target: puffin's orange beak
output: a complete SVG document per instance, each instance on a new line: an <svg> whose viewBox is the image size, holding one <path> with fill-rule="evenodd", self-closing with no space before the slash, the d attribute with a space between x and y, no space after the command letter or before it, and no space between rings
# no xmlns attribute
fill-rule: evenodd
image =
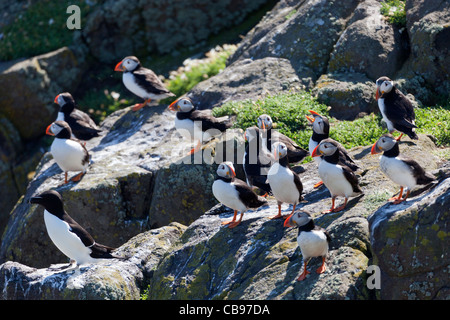
<svg viewBox="0 0 450 320"><path fill-rule="evenodd" d="M54 101L54 103L58 104L58 99L60 95L59 93L55 98Z"/></svg>
<svg viewBox="0 0 450 320"><path fill-rule="evenodd" d="M51 123L46 129L46 134L49 135L54 136L53 132L51 132Z"/></svg>
<svg viewBox="0 0 450 320"><path fill-rule="evenodd" d="M319 148L319 144L318 146L316 146L311 155L311 157L314 157L321 156L320 152L318 148Z"/></svg>
<svg viewBox="0 0 450 320"><path fill-rule="evenodd" d="M125 71L125 69L122 64L123 62L124 61L120 61L115 67L114 71L118 71L121 72Z"/></svg>
<svg viewBox="0 0 450 320"><path fill-rule="evenodd" d="M374 143L371 149L371 154L375 154L379 153L379 150L377 146L377 143Z"/></svg>
<svg viewBox="0 0 450 320"><path fill-rule="evenodd" d="M293 227L293 226L290 221L292 216L292 214L288 216L285 220L283 226L286 227Z"/></svg>
<svg viewBox="0 0 450 320"><path fill-rule="evenodd" d="M315 119L315 118L316 117L311 117L307 115L305 116L307 119L311 124L314 123ZM320 114L319 114L313 110L307 110L314 116L314 115L316 116L320 116Z"/></svg>
<svg viewBox="0 0 450 320"><path fill-rule="evenodd" d="M234 172L233 168L229 167L229 168L232 173L232 177L235 177L236 175L235 170Z"/></svg>
<svg viewBox="0 0 450 320"><path fill-rule="evenodd" d="M266 128L264 121L262 123L262 129L265 130Z"/></svg>
<svg viewBox="0 0 450 320"><path fill-rule="evenodd" d="M174 101L169 105L168 109L169 107L169 110L174 111L178 111L178 107L177 109L176 105L178 101L178 99Z"/></svg>

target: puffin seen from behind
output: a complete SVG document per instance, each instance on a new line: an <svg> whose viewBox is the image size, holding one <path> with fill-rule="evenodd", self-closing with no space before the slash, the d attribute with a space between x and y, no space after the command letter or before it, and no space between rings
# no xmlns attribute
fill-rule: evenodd
<svg viewBox="0 0 450 320"><path fill-rule="evenodd" d="M313 151L322 140L329 138L329 132L330 126L328 118L325 116L320 115L320 114L313 110L309 110L313 117L307 115L306 117L309 122L312 126L313 133L309 141L309 152L312 154ZM342 145L338 143L339 157L339 163L348 167L353 171L359 170L358 166L350 156L347 151ZM318 165L323 157L312 157ZM314 185L315 189L323 184L322 180Z"/></svg>
<svg viewBox="0 0 450 320"><path fill-rule="evenodd" d="M267 175L272 163L273 158L269 151L265 147L260 135L258 126L253 126L246 129L244 135L245 141L247 142L244 153L243 160L243 167L247 183L251 188L259 188L265 193L264 196L272 194L272 191L270 185L267 180Z"/></svg>
<svg viewBox="0 0 450 320"><path fill-rule="evenodd" d="M65 255L72 260L68 267L75 263L77 268L80 264L95 263L102 259L113 259L111 258L125 259L113 255L114 248L97 243L89 233L72 218L67 213L64 209L63 201L61 196L57 191L49 190L30 198L29 202L32 204L38 204L44 207L44 220L48 235L57 248Z"/></svg>
<svg viewBox="0 0 450 320"><path fill-rule="evenodd" d="M407 134L411 139L419 139L414 129L418 127L415 124L415 115L414 108L410 100L399 90L395 87L394 83L389 77L384 76L376 79L376 99L378 102L379 109L383 118L387 125L389 133L393 133L394 131L398 131L402 134L396 140L400 140L403 134Z"/></svg>
<svg viewBox="0 0 450 320"><path fill-rule="evenodd" d="M72 133L69 125L64 121L55 121L47 127L46 132L47 135L56 136L50 148L50 151L55 161L65 174L65 179L64 184L68 183L68 171L83 171L72 178L71 181L79 181L86 172L90 161L89 153L83 143L71 137Z"/></svg>
<svg viewBox="0 0 450 320"><path fill-rule="evenodd" d="M315 225L313 219L310 214L304 211L297 211L289 216L284 223L284 227L291 227L298 226L298 232L297 241L301 251L304 265L302 274L298 277L297 281L303 281L310 272L306 270L308 262L314 257L322 257L322 265L315 271L320 274L326 271L326 259L329 249L329 243L331 242L331 238L329 234L325 229Z"/></svg>
<svg viewBox="0 0 450 320"><path fill-rule="evenodd" d="M330 192L332 199L332 208L321 213L337 212L344 209L350 196L356 196L362 193L358 183L358 179L354 172L348 167L340 163L339 162L339 143L332 139L328 138L321 141L317 147L313 150L312 157L323 156L323 157L319 164L318 172L321 179ZM344 203L342 206L335 208L335 200L337 196L342 196L345 198Z"/></svg>
<svg viewBox="0 0 450 320"><path fill-rule="evenodd" d="M293 208L292 213L294 213L297 204L302 201L302 196L303 186L299 176L289 167L288 153L286 145L282 142L277 142L272 146L274 150L273 152L276 162L274 162L269 171L267 177L269 183L273 194L277 201L278 205L278 214L271 219L282 218L281 209L281 204L284 203L292 204Z"/></svg>
<svg viewBox="0 0 450 320"><path fill-rule="evenodd" d="M169 109L172 111L177 111L175 121L175 127L178 132L187 139L197 141L195 147L191 150L190 154L197 152L203 143L224 132L232 126L233 124L231 120L228 116L217 118L212 115L212 110L207 109L205 110L197 110L194 105L191 99L187 97L183 97L176 100L169 105Z"/></svg>
<svg viewBox="0 0 450 320"><path fill-rule="evenodd" d="M167 89L163 83L153 71L142 66L138 58L134 56L127 56L115 66L114 71L123 72L122 80L126 88L134 94L145 100L143 103L135 104L132 108L133 111L137 111L153 100L161 100L175 95Z"/></svg>
<svg viewBox="0 0 450 320"><path fill-rule="evenodd" d="M378 139L376 143L372 147L371 154L383 153L380 157L380 168L387 177L400 186L400 192L398 196L390 198L389 201L393 201L393 204L399 204L407 199L412 189L418 185L425 185L437 180L434 176L426 172L415 160L400 156L399 144L398 139L396 139L390 134L385 134ZM407 192L405 198L402 197L405 186L407 188Z"/></svg>
<svg viewBox="0 0 450 320"><path fill-rule="evenodd" d="M58 114L56 121L63 121L67 122L71 129L73 137L74 137L80 140L89 140L95 137L98 137L101 131L95 123L89 116L89 115L82 111L77 108L78 107L72 95L68 92L64 92L57 95L54 100L54 103L58 104L60 108Z"/></svg>
<svg viewBox="0 0 450 320"><path fill-rule="evenodd" d="M250 186L249 186L243 181L237 178L235 172L233 164L228 161L219 164L217 171L218 178L214 182L212 186L212 191L217 200L226 206L234 210L234 215L231 221L222 223L226 225L227 223L229 228L233 228L241 223L244 213L249 209L255 209L268 204L264 198L259 196L254 193ZM241 213L238 222L236 219L238 210Z"/></svg>
<svg viewBox="0 0 450 320"><path fill-rule="evenodd" d="M289 161L289 163L294 164L300 162L310 153L299 146L291 139L285 135L273 129L273 122L271 117L266 114L261 114L257 119L257 124L267 149L272 153L272 144L278 141L284 143L287 149L287 154Z"/></svg>

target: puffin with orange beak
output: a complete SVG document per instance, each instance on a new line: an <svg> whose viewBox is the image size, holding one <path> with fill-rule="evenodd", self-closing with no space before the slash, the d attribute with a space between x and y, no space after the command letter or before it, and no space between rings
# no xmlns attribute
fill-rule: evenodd
<svg viewBox="0 0 450 320"><path fill-rule="evenodd" d="M268 151L272 153L272 144L275 142L282 142L286 146L289 163L294 164L300 162L310 153L299 146L291 139L285 135L276 130L273 130L273 122L271 117L266 114L261 114L257 119L257 125L260 130L260 133Z"/></svg>
<svg viewBox="0 0 450 320"><path fill-rule="evenodd" d="M399 141L404 134L408 135L411 139L419 139L414 129L418 127L415 124L415 115L414 108L410 100L399 90L395 87L394 83L390 78L383 76L376 80L376 99L378 102L378 106L384 120L387 125L388 131L392 134L395 130L401 133L397 140Z"/></svg>
<svg viewBox="0 0 450 320"><path fill-rule="evenodd" d="M329 137L328 139L322 140L318 146L312 151L312 157L323 156L318 169L319 175L323 182L330 192L332 199L332 208L321 213L331 213L340 211L344 209L350 196L356 196L362 193L358 183L358 178L352 170L339 162L339 143ZM344 204L339 207L335 208L335 200L337 196L341 196L345 198Z"/></svg>
<svg viewBox="0 0 450 320"><path fill-rule="evenodd" d="M329 132L330 126L328 118L325 116L320 115L320 114L313 110L309 110L312 116L306 115L307 119L312 126L313 133L309 141L309 151L312 155L313 150L317 147L322 140L329 138ZM342 145L338 144L337 145L339 153L339 163L349 168L353 171L357 171L359 167L350 156L345 148ZM320 156L313 157L318 166L323 158ZM319 187L324 183L321 181L314 185L314 189L315 188Z"/></svg>
<svg viewBox="0 0 450 320"><path fill-rule="evenodd" d="M232 126L233 124L230 117L226 116L217 118L212 115L212 110L208 109L204 110L199 110L195 108L192 100L187 97L182 97L169 104L169 110L176 111L175 127L178 132L187 139L197 142L195 147L189 152L192 154L198 151L203 143L224 132Z"/></svg>
<svg viewBox="0 0 450 320"><path fill-rule="evenodd" d="M217 172L218 178L213 182L212 189L213 194L218 201L224 205L234 210L234 215L232 220L221 224L228 225L229 228L233 228L240 224L245 212L250 209L255 209L268 204L264 198L259 196L254 193L250 186L249 186L243 181L237 178L233 164L229 161L221 163L218 167ZM238 221L236 221L238 210L240 213L240 217Z"/></svg>
<svg viewBox="0 0 450 320"><path fill-rule="evenodd" d="M122 80L126 88L134 94L145 100L143 103L135 104L132 108L133 112L139 110L153 100L161 100L175 95L167 89L157 75L151 70L143 67L137 57L133 56L127 56L115 66L114 71L123 72Z"/></svg>
<svg viewBox="0 0 450 320"><path fill-rule="evenodd" d="M398 204L405 201L410 194L410 191L417 185L425 185L437 180L434 176L426 172L415 160L400 156L400 153L398 139L396 139L390 134L385 134L378 139L376 143L372 147L371 154L383 153L380 157L380 167L383 173L391 180L400 186L400 192L398 196L388 199L394 204ZM402 199L404 188L407 188L406 196Z"/></svg>
<svg viewBox="0 0 450 320"><path fill-rule="evenodd" d="M47 135L56 136L51 146L50 151L55 161L62 171L64 171L65 177L64 184L68 183L68 171L80 171L82 172L75 176L70 181L79 181L81 178L87 171L88 166L90 162L90 157L88 152L84 145L79 141L71 137L72 133L69 125L64 121L55 121L47 127L46 132Z"/></svg>
<svg viewBox="0 0 450 320"><path fill-rule="evenodd" d="M325 264L329 249L329 243L331 242L331 238L328 232L323 228L315 225L314 220L308 212L302 211L297 211L289 216L284 223L284 227L298 227L298 232L297 241L301 251L303 260L303 271L296 281L303 281L310 272L307 269L308 262L314 257L322 257L322 265L315 271L319 274L326 272L326 264Z"/></svg>
<svg viewBox="0 0 450 320"><path fill-rule="evenodd" d="M289 165L287 146L282 142L276 142L273 146L274 151L273 151L276 162L272 165L268 173L267 178L273 194L277 201L278 205L278 214L271 219L283 217L281 213L281 205L284 203L293 204L292 214L295 211L296 205L302 201L302 196L303 186L298 174L293 171Z"/></svg>
<svg viewBox="0 0 450 320"><path fill-rule="evenodd" d="M101 131L93 120L84 112L78 109L75 100L69 92L59 93L55 98L53 102L59 105L59 110L57 118L55 121L63 121L67 122L71 129L73 137L74 137L80 140L89 140L95 137L98 137Z"/></svg>

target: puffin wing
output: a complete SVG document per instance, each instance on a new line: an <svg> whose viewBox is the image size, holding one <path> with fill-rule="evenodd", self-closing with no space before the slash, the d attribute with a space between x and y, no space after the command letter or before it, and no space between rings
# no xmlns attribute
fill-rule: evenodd
<svg viewBox="0 0 450 320"><path fill-rule="evenodd" d="M339 158L339 163L349 168L350 170L355 171L359 168L354 161L350 156L347 151L342 145L338 144Z"/></svg>
<svg viewBox="0 0 450 320"><path fill-rule="evenodd" d="M196 121L201 121L202 125L202 130L205 131L209 129L217 129L222 132L231 127L233 125L230 121L216 118L212 115L210 110L194 110L191 114L191 120Z"/></svg>
<svg viewBox="0 0 450 320"><path fill-rule="evenodd" d="M275 136L278 136L279 141L284 143L286 146L288 150L288 158L290 163L294 163L300 161L310 153L306 150L297 145L293 140L285 135L278 132L279 133Z"/></svg>
<svg viewBox="0 0 450 320"><path fill-rule="evenodd" d="M295 184L297 189L298 189L300 194L299 197L299 203L302 199L302 196L303 186L301 181L298 175L294 172L293 171L294 177L294 184Z"/></svg>
<svg viewBox="0 0 450 320"><path fill-rule="evenodd" d="M171 94L171 92L165 87L163 83L159 78L152 70L141 67L134 71L133 72L134 77L135 75L135 80L138 85L143 88L148 92L156 95L163 94Z"/></svg>
<svg viewBox="0 0 450 320"><path fill-rule="evenodd" d="M240 200L248 207L253 208L257 208L263 205L267 205L267 200L262 197L260 197L256 194L253 191L245 182L239 179L235 179L234 178L233 183L238 192Z"/></svg>
<svg viewBox="0 0 450 320"><path fill-rule="evenodd" d="M347 181L351 184L354 193L361 193L362 191L359 186L358 181L358 179L354 172L349 168L345 166L342 166L343 172L344 175Z"/></svg>
<svg viewBox="0 0 450 320"><path fill-rule="evenodd" d="M414 108L410 100L397 89L395 89L395 93L389 101L390 107L385 110L386 115L389 119L391 121L396 124L409 128L418 128L414 123L415 119L415 115Z"/></svg>
<svg viewBox="0 0 450 320"><path fill-rule="evenodd" d="M412 169L413 175L415 178L418 184L423 185L427 184L437 179L432 175L426 172L425 171L415 160L407 158L401 158L401 160L405 163Z"/></svg>
<svg viewBox="0 0 450 320"><path fill-rule="evenodd" d="M67 120L67 122L71 128L75 136L80 139L85 140L98 136L101 131L94 122L88 115L81 111L75 112L75 109L70 115Z"/></svg>

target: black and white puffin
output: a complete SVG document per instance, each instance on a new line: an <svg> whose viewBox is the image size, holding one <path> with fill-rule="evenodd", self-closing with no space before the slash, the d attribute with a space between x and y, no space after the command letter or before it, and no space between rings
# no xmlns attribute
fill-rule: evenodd
<svg viewBox="0 0 450 320"><path fill-rule="evenodd" d="M133 112L139 110L152 100L161 100L175 95L167 89L157 75L151 70L143 67L137 57L133 56L127 56L115 66L114 71L123 72L123 76L122 79L124 84L127 89L136 95L145 100L143 103L135 104L132 108Z"/></svg>
<svg viewBox="0 0 450 320"><path fill-rule="evenodd" d="M51 146L50 151L55 161L65 174L65 184L68 183L68 171L80 171L82 172L75 176L70 181L79 181L86 172L90 161L89 153L83 143L71 137L72 133L69 125L64 121L55 121L47 127L46 134L53 136L56 136Z"/></svg>
<svg viewBox="0 0 450 320"><path fill-rule="evenodd" d="M350 196L356 196L362 193L358 183L358 179L354 172L348 167L339 162L339 144L334 139L329 138L321 141L317 147L313 150L312 157L323 156L318 169L319 175L321 179L330 192L332 197L332 208L323 212L324 213L337 212L344 209ZM335 200L337 196L343 196L345 200L342 206L335 208Z"/></svg>
<svg viewBox="0 0 450 320"><path fill-rule="evenodd" d="M177 111L175 121L175 128L181 135L190 140L197 141L196 146L190 151L193 153L199 150L202 143L207 141L214 137L224 132L234 124L232 122L228 116L217 118L212 115L212 110L207 109L205 110L197 110L194 105L191 99L187 97L183 97L176 100L169 105L169 109L172 111Z"/></svg>
<svg viewBox="0 0 450 320"><path fill-rule="evenodd" d="M264 198L259 196L243 181L237 178L235 172L233 164L229 161L221 163L218 167L217 172L218 178L213 182L212 189L213 194L218 201L224 205L234 210L234 215L231 221L222 223L225 225L228 224L228 228L233 228L241 223L244 213L250 208L255 209L268 204ZM238 210L241 213L238 222L236 219Z"/></svg>
<svg viewBox="0 0 450 320"><path fill-rule="evenodd" d="M124 259L113 255L114 248L97 243L89 233L72 218L67 213L64 209L63 201L61 196L57 191L49 190L30 198L30 204L38 204L44 207L44 220L48 235L57 248L65 255L71 259L69 267L75 262L77 266L89 263L95 263L102 259L111 259L113 258Z"/></svg>
<svg viewBox="0 0 450 320"><path fill-rule="evenodd" d="M326 268L326 264L325 264L329 249L329 243L331 242L331 238L328 232L323 228L315 225L314 221L310 214L304 211L297 211L289 216L284 223L284 227L291 227L298 226L298 232L297 241L301 251L304 265L303 271L296 281L303 281L310 272L307 269L308 262L314 257L322 257L322 265L315 271L319 274L325 272Z"/></svg>
<svg viewBox="0 0 450 320"><path fill-rule="evenodd" d="M322 140L329 138L329 132L330 126L328 118L325 116L320 115L320 114L313 110L309 110L313 117L306 115L307 119L312 126L313 133L309 141L309 152L312 154L313 151ZM350 156L347 151L342 145L338 143L339 155L339 163L346 166L353 171L357 171L359 167ZM315 162L319 165L322 157L314 157ZM314 185L315 189L323 184L322 180Z"/></svg>
<svg viewBox="0 0 450 320"><path fill-rule="evenodd" d="M299 146L291 139L285 135L281 133L276 130L272 130L273 128L273 122L271 117L266 114L261 114L257 119L257 124L263 139L269 152L272 152L272 144L278 141L284 143L287 149L287 154L289 161L289 163L293 164L301 161L308 155L308 151L303 149Z"/></svg>
<svg viewBox="0 0 450 320"><path fill-rule="evenodd" d="M418 185L425 185L437 180L434 176L426 172L415 160L400 156L400 152L398 140L394 138L391 134L385 134L379 138L377 142L372 147L371 154L383 153L380 157L380 167L384 174L396 184L400 185L400 192L398 196L390 198L389 201L393 201L394 204L399 204L407 199L412 189ZM407 188L407 192L405 198L402 198L404 188Z"/></svg>
<svg viewBox="0 0 450 320"><path fill-rule="evenodd" d="M243 167L247 183L251 187L260 189L267 195L272 194L271 187L267 180L267 175L272 163L273 159L270 153L266 148L260 136L259 127L253 126L246 129L244 134L245 140L247 143L243 158Z"/></svg>
<svg viewBox="0 0 450 320"><path fill-rule="evenodd" d="M378 101L378 106L383 118L387 125L389 133L393 133L394 131L398 131L402 134L396 139L400 140L403 134L407 134L411 139L419 139L414 129L418 127L415 124L415 115L414 108L410 100L399 90L395 87L394 83L390 78L383 76L376 80L376 98Z"/></svg>
<svg viewBox="0 0 450 320"><path fill-rule="evenodd" d="M303 186L299 176L289 167L288 152L286 145L282 142L277 142L273 144L275 162L272 165L268 173L267 178L273 194L277 201L278 207L278 214L271 218L282 218L281 209L282 203L286 203L294 205L293 206L292 214L295 211L296 205L302 201L302 196Z"/></svg>
<svg viewBox="0 0 450 320"><path fill-rule="evenodd" d="M101 131L93 120L84 112L78 109L75 100L69 92L65 92L57 95L54 100L54 103L58 104L60 108L57 117L56 121L64 121L68 123L72 131L74 137L80 140L89 140L95 137L98 137Z"/></svg>

